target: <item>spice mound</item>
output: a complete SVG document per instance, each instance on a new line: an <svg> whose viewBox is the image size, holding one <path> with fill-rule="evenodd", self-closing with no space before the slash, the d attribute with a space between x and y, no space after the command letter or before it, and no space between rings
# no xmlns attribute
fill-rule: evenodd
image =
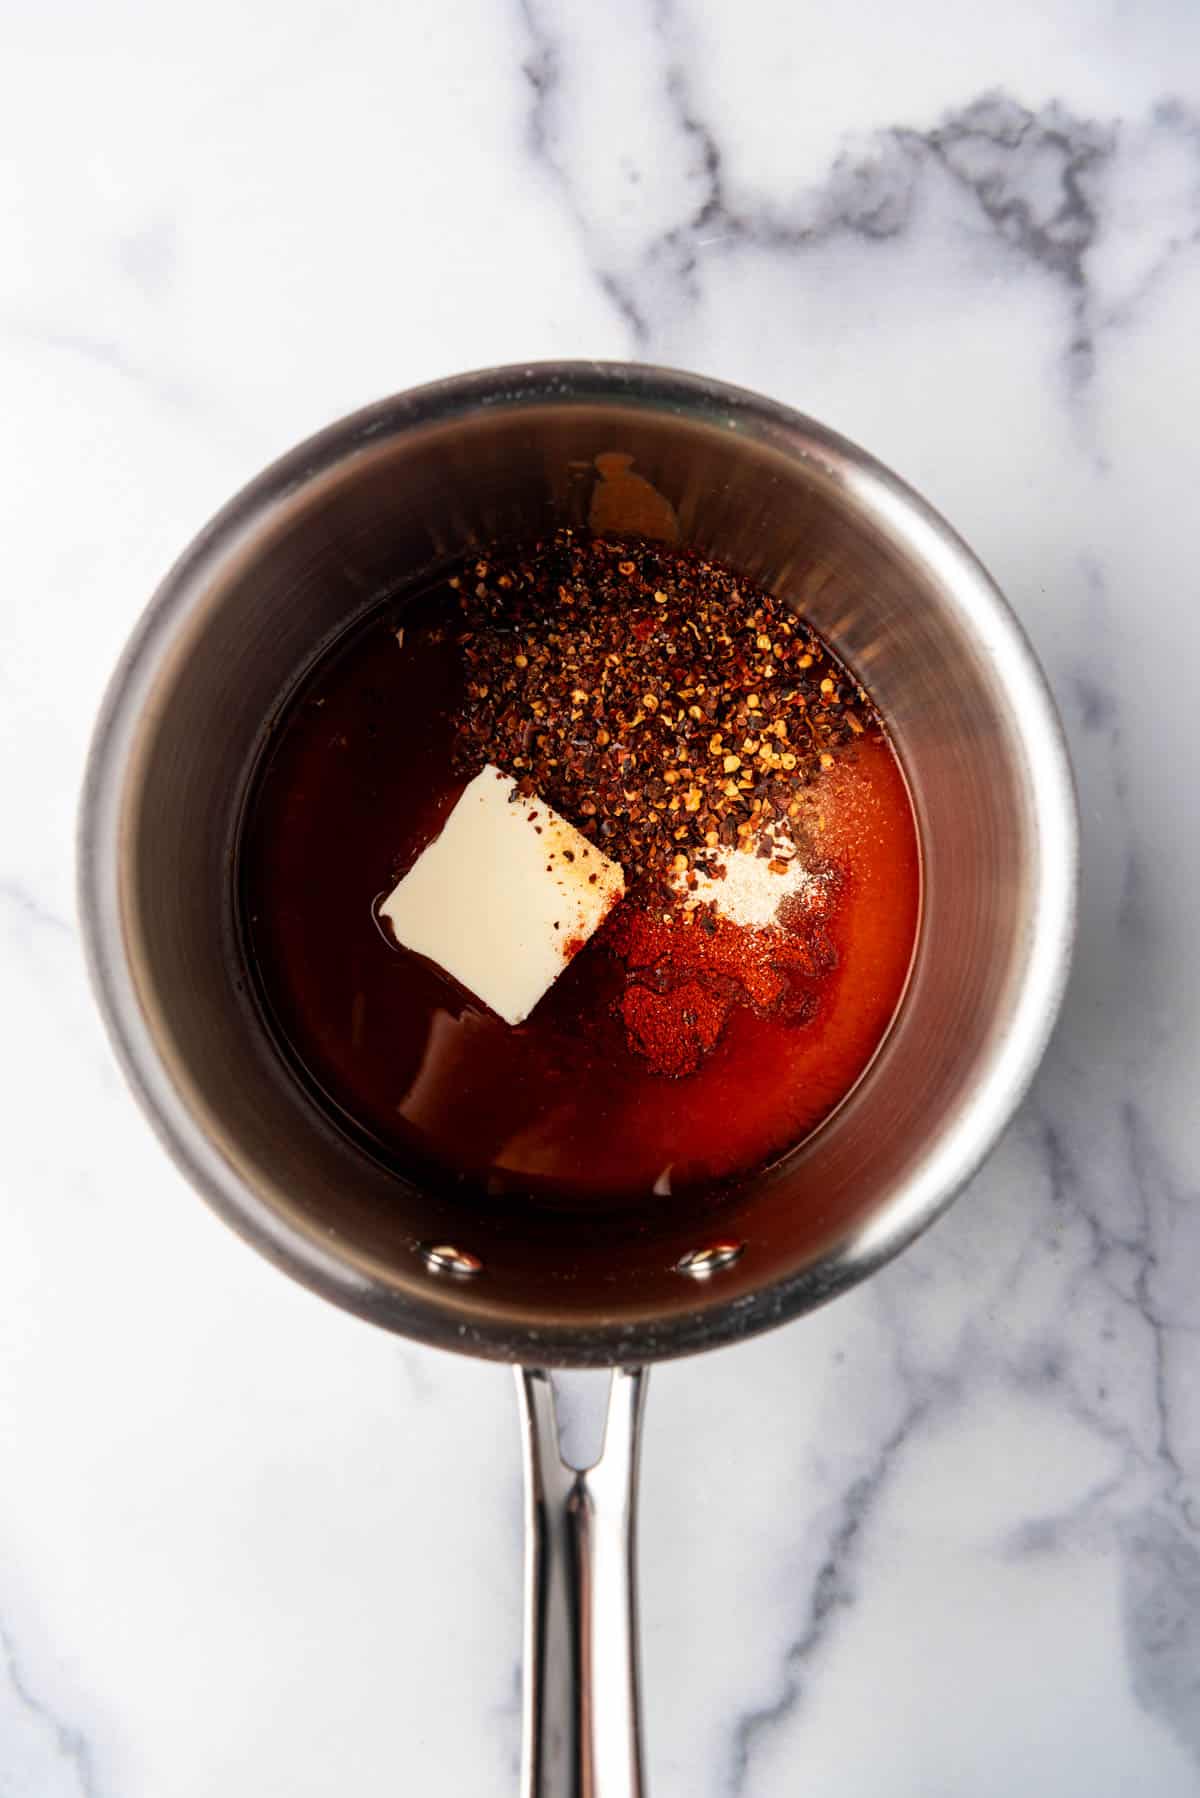
<svg viewBox="0 0 1200 1798"><path fill-rule="evenodd" d="M821 984L837 966L837 955L826 927L836 896L836 879L826 879L802 908L785 908L783 918L766 927L750 928L706 906L695 929L680 931L653 909L629 905L621 907L610 925L608 948L625 962L625 986L619 1005L628 1043L658 1073L675 1077L693 1072L718 1041L734 1007L739 1005L799 1026L815 1017Z"/></svg>
<svg viewBox="0 0 1200 1798"><path fill-rule="evenodd" d="M623 870L628 895L596 942L624 964L625 983L618 1007L629 1047L662 1075L686 1075L717 1045L734 1005L777 1010L801 1022L813 1014L820 984L837 963L828 928L838 877L813 848L813 790L864 733L882 728L867 695L818 636L778 600L683 552L562 532L547 541L497 559L482 560L450 583L457 590L465 691L454 757L460 773L471 777L488 761L514 778L513 802L537 798L552 806Z"/></svg>

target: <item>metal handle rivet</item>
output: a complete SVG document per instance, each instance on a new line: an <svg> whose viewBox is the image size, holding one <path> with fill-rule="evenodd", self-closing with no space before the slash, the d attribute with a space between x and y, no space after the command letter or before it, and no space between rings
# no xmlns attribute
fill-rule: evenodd
<svg viewBox="0 0 1200 1798"><path fill-rule="evenodd" d="M744 1251L746 1244L742 1241L720 1241L706 1247L687 1252L676 1264L676 1271L697 1279L707 1278L738 1260Z"/></svg>
<svg viewBox="0 0 1200 1798"><path fill-rule="evenodd" d="M472 1253L448 1244L420 1245L419 1251L428 1268L435 1273L471 1276L481 1273L483 1266L482 1260Z"/></svg>

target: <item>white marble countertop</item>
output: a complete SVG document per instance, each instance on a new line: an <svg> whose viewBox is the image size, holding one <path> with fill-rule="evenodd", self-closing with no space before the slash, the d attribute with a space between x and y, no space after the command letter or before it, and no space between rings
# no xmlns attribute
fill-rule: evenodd
<svg viewBox="0 0 1200 1798"><path fill-rule="evenodd" d="M1180 2L794 7L777 0L342 6L319 0L48 6L13 0L0 21L0 389L3 394L2 578L4 1203L0 1207L0 1791L26 1798L514 1794L518 1730L520 1503L516 1411L505 1371L416 1349L323 1306L249 1254L195 1199L153 1141L116 1073L86 989L73 917L71 824L89 724L108 668L159 574L220 501L294 439L377 395L472 365L575 354L669 361L763 389L863 441L938 503L992 568L1036 641L1060 700L1078 768L1084 823L1083 936L1063 1023L1032 1097L987 1168L942 1224L875 1282L780 1334L656 1372L650 1394L641 1546L648 1755L654 1798L991 1798L1200 1793L1200 1140L1197 1116L1196 521L1200 513L1200 11Z"/></svg>

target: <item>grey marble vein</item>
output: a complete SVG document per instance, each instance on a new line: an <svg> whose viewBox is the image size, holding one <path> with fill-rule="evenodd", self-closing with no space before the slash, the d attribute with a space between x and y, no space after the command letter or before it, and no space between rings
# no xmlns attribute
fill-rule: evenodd
<svg viewBox="0 0 1200 1798"><path fill-rule="evenodd" d="M549 168L565 200L577 231L586 245L589 223L585 210L578 201L567 169L556 145L555 116L561 99L562 63L560 39L545 21L536 0L518 0L518 10L531 45L520 66L533 95L528 118L528 144L535 159ZM593 277L628 327L634 344L642 348L648 341L650 327L631 291L613 270L593 264Z"/></svg>
<svg viewBox="0 0 1200 1798"><path fill-rule="evenodd" d="M15 1798L70 1798L102 1798L89 1742L82 1729L66 1721L36 1696L25 1676L10 1631L0 1623L0 1655L4 1683L15 1704L16 1716L10 1712L8 1723L0 1730L0 1792L13 1792ZM24 1784L18 1787L8 1785L7 1768L16 1767ZM5 1709L0 1692L0 1722Z"/></svg>
<svg viewBox="0 0 1200 1798"><path fill-rule="evenodd" d="M168 290L178 257L176 220L168 214L159 214L121 240L117 250L119 265L134 283L151 299L158 299Z"/></svg>
<svg viewBox="0 0 1200 1798"><path fill-rule="evenodd" d="M26 882L14 877L0 877L0 906L6 909L24 924L70 937L76 935L73 924L50 907L46 906Z"/></svg>
<svg viewBox="0 0 1200 1798"><path fill-rule="evenodd" d="M1115 128L1075 117L1055 102L1035 114L1004 94L985 95L919 139L956 179L962 181L995 231L1021 255L1067 286L1074 328L1067 354L1074 381L1082 380L1092 371L1095 334L1090 316L1086 258L1100 228L1100 192L1104 171L1116 148Z"/></svg>
<svg viewBox="0 0 1200 1798"><path fill-rule="evenodd" d="M61 322L58 318L40 318L11 313L0 315L0 341L5 339L22 354L39 351L79 362L116 378L180 415L215 416L218 411L212 394L196 382L181 377L174 371L159 367L128 348L120 336L103 334L88 323ZM143 256L145 280L153 281L149 263L157 252L143 244L142 249L133 251L134 259ZM116 247L119 260L129 245Z"/></svg>
<svg viewBox="0 0 1200 1798"><path fill-rule="evenodd" d="M158 382L154 374L127 353L119 342L89 330L64 328L32 319L9 317L4 320L4 330L7 335L31 347L38 347L60 354L72 356L136 384L157 388Z"/></svg>
<svg viewBox="0 0 1200 1798"><path fill-rule="evenodd" d="M1186 159L1185 191L1174 220L1159 236L1140 273L1123 292L1102 294L1097 305L1097 327L1104 330L1127 325L1157 290L1172 268L1200 243L1200 106L1174 95L1159 99L1151 108L1141 135L1153 143L1168 142L1177 147ZM1128 141L1135 134L1127 130L1125 136Z"/></svg>
<svg viewBox="0 0 1200 1798"><path fill-rule="evenodd" d="M1170 1245L1195 1237L1200 1194L1180 1185L1157 1146L1142 1105L1127 1096L1117 1105L1109 1192L1094 1163L1082 1167L1059 1126L1035 1109L1054 1207L1069 1209L1085 1226L1087 1248L1069 1283L1079 1297L1094 1284L1141 1332L1107 1330L1108 1339L1088 1344L1085 1369L1059 1368L1069 1409L1086 1425L1122 1445L1125 1474L1092 1492L1070 1517L1028 1520L1010 1546L1015 1552L1039 1552L1094 1526L1101 1506L1112 1513L1120 1574L1125 1641L1133 1688L1146 1710L1166 1724L1200 1766L1200 1464L1179 1443L1184 1416L1179 1407L1194 1391L1196 1320L1184 1293L1195 1291L1191 1259L1181 1265ZM1150 1402L1145 1406L1128 1381L1139 1373Z"/></svg>
<svg viewBox="0 0 1200 1798"><path fill-rule="evenodd" d="M1157 1432L1156 1457L1168 1475L1168 1495L1175 1496L1188 1475L1173 1444L1173 1422L1167 1387L1167 1362L1170 1349L1170 1327L1159 1301L1159 1280L1163 1267L1162 1243L1172 1206L1182 1201L1168 1186L1162 1161L1152 1150L1147 1124L1139 1104L1127 1098L1121 1108L1121 1123L1130 1183L1137 1207L1136 1228L1130 1246L1137 1260L1132 1299L1151 1332L1153 1348L1153 1395Z"/></svg>
<svg viewBox="0 0 1200 1798"><path fill-rule="evenodd" d="M597 281L623 317L639 352L669 344L673 316L702 302L704 255L734 253L747 246L787 253L810 251L846 235L879 244L910 232L918 204L940 181L958 191L968 205L956 218L960 229L983 225L1026 268L1040 271L1062 289L1067 311L1065 362L1069 387L1081 387L1093 371L1098 332L1127 314L1137 298L1130 292L1116 309L1092 280L1088 260L1106 226L1107 193L1114 161L1125 152L1121 128L1112 119L1091 119L1056 100L1034 108L1004 90L988 91L966 100L931 127L899 121L840 151L819 183L796 186L784 175L779 192L731 194L718 136L706 120L689 78L687 39L668 0L657 0L650 13L661 54L662 119L685 145L687 205L618 256L604 246L601 220L580 198L580 172L563 146L561 120L569 74L570 33L557 28L542 0L521 0L522 16L534 48L522 66L534 92L528 137L535 156L552 170L589 254ZM1200 240L1200 118L1178 99L1164 99L1154 107L1147 129L1187 144L1196 161L1197 183L1185 218L1166 234L1137 290L1144 295L1181 249Z"/></svg>
<svg viewBox="0 0 1200 1798"><path fill-rule="evenodd" d="M1145 1710L1164 1721L1200 1765L1200 1540L1175 1517L1157 1510L1148 1510L1128 1520L1120 1535L1124 1628L1134 1690Z"/></svg>
<svg viewBox="0 0 1200 1798"><path fill-rule="evenodd" d="M1184 1473L1173 1450L1164 1375L1169 1329L1154 1300L1153 1281L1159 1262L1157 1230L1144 1160L1144 1122L1137 1107L1127 1100L1118 1108L1117 1139L1124 1166L1118 1163L1116 1177L1120 1191L1116 1216L1106 1211L1104 1196L1094 1190L1095 1175L1081 1168L1062 1131L1036 1101L1030 1106L1030 1124L1038 1131L1051 1188L1051 1204L1058 1209L1068 1208L1084 1227L1084 1251L1069 1274L1069 1290L1098 1285L1108 1303L1125 1311L1143 1330L1154 1421L1150 1431L1133 1427L1128 1398L1119 1381L1093 1378L1093 1390L1086 1393L1075 1370L1057 1359L1054 1372L1064 1383L1073 1409L1089 1426L1119 1440L1143 1467L1167 1475L1165 1491L1173 1493ZM1107 1340L1128 1353L1130 1338L1108 1331ZM1090 1373L1108 1358L1094 1349Z"/></svg>
<svg viewBox="0 0 1200 1798"><path fill-rule="evenodd" d="M926 1404L912 1403L878 1448L866 1469L855 1477L839 1498L826 1550L807 1597L802 1625L782 1654L780 1695L769 1704L745 1713L734 1721L727 1790L733 1798L746 1791L760 1747L792 1717L804 1698L811 1668L829 1642L840 1616L854 1605L856 1597L855 1567L864 1537L896 1459L926 1415Z"/></svg>

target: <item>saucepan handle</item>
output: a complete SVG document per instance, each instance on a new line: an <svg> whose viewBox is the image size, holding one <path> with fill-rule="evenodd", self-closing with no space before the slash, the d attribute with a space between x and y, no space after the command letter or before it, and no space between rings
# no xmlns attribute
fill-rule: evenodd
<svg viewBox="0 0 1200 1798"><path fill-rule="evenodd" d="M566 1467L561 1457L554 1389L546 1372L518 1367L516 1374L524 1437L526 1541L522 1798L643 1798L635 1577L635 1518L641 1414L647 1375L640 1369L613 1372L603 1447L599 1460L585 1472Z"/></svg>

